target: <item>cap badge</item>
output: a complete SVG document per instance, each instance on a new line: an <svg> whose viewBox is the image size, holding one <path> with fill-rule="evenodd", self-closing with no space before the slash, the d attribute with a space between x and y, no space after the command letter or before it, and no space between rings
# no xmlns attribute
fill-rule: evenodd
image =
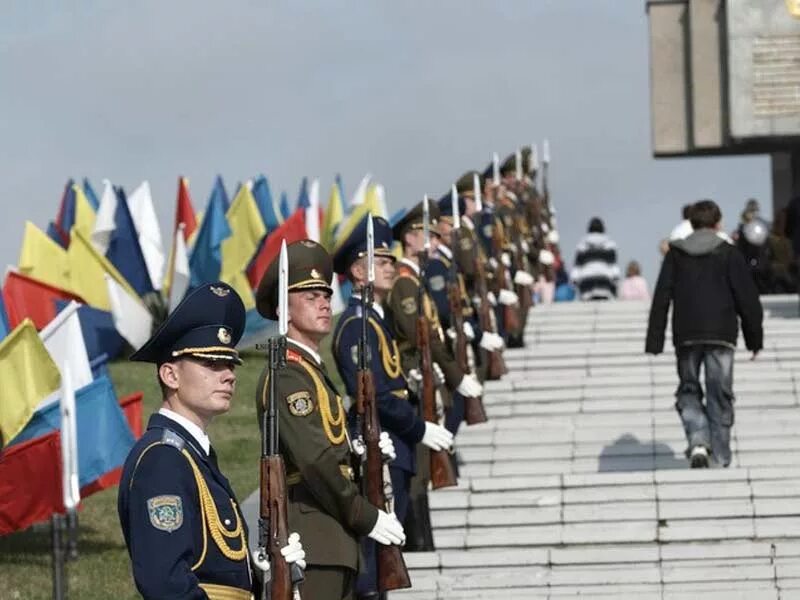
<svg viewBox="0 0 800 600"><path fill-rule="evenodd" d="M231 336L227 329L223 327L219 327L217 334L217 338L221 343L226 345L231 343Z"/></svg>
<svg viewBox="0 0 800 600"><path fill-rule="evenodd" d="M215 295L221 298L225 297L230 294L230 289L222 287L210 285L209 288Z"/></svg>
<svg viewBox="0 0 800 600"><path fill-rule="evenodd" d="M312 268L310 272L310 276L314 279L322 279L321 274L314 268Z"/></svg>
<svg viewBox="0 0 800 600"><path fill-rule="evenodd" d="M314 248L316 245L316 243L310 240L303 240L302 239L301 244L308 248Z"/></svg>

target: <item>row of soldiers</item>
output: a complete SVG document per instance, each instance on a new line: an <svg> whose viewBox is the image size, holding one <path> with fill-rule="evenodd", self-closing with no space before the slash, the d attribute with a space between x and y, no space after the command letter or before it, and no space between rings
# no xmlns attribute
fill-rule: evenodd
<svg viewBox="0 0 800 600"><path fill-rule="evenodd" d="M499 162L496 157L484 172L467 171L437 203L426 197L391 226L382 218L368 216L339 240L332 255L311 239L293 243L268 268L256 292L257 310L268 319L281 320L286 365L265 367L257 388L256 408L263 435L277 432L277 447L285 466L285 498L273 505L273 518L284 502L288 529L271 540L261 531L262 544L276 546L286 564L302 568L292 581L293 596L316 600L384 597L387 590L410 586L407 573L388 575L383 548L402 546L405 551L434 550L428 503L428 490L456 484L458 464L454 441L460 425L487 421L482 403L483 381L500 379L505 372L503 348L523 345L523 333L548 233L555 224L549 209L545 171L542 194L536 187L536 160L527 147ZM247 525L205 431L212 418L228 410L235 386L235 366L242 362L235 347L244 330L244 307L235 290L218 281L195 288L132 359L156 363L164 402L126 461L117 506L138 589L145 598L251 598L254 592L277 600L274 559L263 549L252 554L247 551ZM369 452L363 434L364 373L368 372L380 433L376 446L386 473L379 502L366 493L363 466ZM339 392L319 352L333 327L330 284L335 272L351 281L353 294L332 335L332 352L346 395ZM403 248L400 259L392 249L396 241Z"/></svg>

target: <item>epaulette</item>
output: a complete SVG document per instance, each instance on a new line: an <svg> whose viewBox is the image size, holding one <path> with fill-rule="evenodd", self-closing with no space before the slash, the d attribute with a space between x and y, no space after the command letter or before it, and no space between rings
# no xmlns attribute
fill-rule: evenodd
<svg viewBox="0 0 800 600"><path fill-rule="evenodd" d="M185 440L175 432L169 429L165 429L161 439L161 443L172 446L179 450L179 451L183 449L185 445Z"/></svg>

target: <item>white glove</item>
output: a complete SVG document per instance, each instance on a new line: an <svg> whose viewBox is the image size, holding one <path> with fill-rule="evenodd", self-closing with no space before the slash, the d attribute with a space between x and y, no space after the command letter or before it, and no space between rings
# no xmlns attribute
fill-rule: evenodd
<svg viewBox="0 0 800 600"><path fill-rule="evenodd" d="M550 250L544 249L540 250L538 258L540 264L544 266L548 266L553 264L555 258L553 254Z"/></svg>
<svg viewBox="0 0 800 600"><path fill-rule="evenodd" d="M452 447L454 437L452 433L445 428L437 424L430 422L425 422L425 431L421 443L427 447L435 451L444 450L448 450Z"/></svg>
<svg viewBox="0 0 800 600"><path fill-rule="evenodd" d="M530 250L530 246L526 240L521 240L520 245L523 252L523 253L528 254Z"/></svg>
<svg viewBox="0 0 800 600"><path fill-rule="evenodd" d="M402 545L405 541L406 537L403 528L394 513L387 513L379 509L378 512L378 517L374 527L368 536L378 542L384 545Z"/></svg>
<svg viewBox="0 0 800 600"><path fill-rule="evenodd" d="M490 305L495 306L497 305L497 300L493 292L488 290L487 295L487 299Z"/></svg>
<svg viewBox="0 0 800 600"><path fill-rule="evenodd" d="M469 398L480 397L483 391L481 384L474 375L470 374L464 376L458 386L456 391L465 397Z"/></svg>
<svg viewBox="0 0 800 600"><path fill-rule="evenodd" d="M510 268L511 266L511 259L508 253L504 252L501 256L501 260L503 264L506 268Z"/></svg>
<svg viewBox="0 0 800 600"><path fill-rule="evenodd" d="M351 441L351 449L354 454L359 457L363 457L366 452L366 446L363 440L359 437L354 437Z"/></svg>
<svg viewBox="0 0 800 600"><path fill-rule="evenodd" d="M553 230L548 233L547 237L547 241L552 244L557 244L561 238L556 230Z"/></svg>
<svg viewBox="0 0 800 600"><path fill-rule="evenodd" d="M547 233L550 229L549 225L548 224L543 222L542 224L541 222L540 228L542 232Z"/></svg>
<svg viewBox="0 0 800 600"><path fill-rule="evenodd" d="M475 337L475 333L473 328L470 322L464 320L463 325L463 330L466 337L468 341L472 341Z"/></svg>
<svg viewBox="0 0 800 600"><path fill-rule="evenodd" d="M393 442L391 438L387 432L383 431L380 435L378 444L382 454L383 458L392 461L396 460L396 451Z"/></svg>
<svg viewBox="0 0 800 600"><path fill-rule="evenodd" d="M288 538L287 545L281 548L281 553L287 563L293 564L297 564L301 569L305 570L306 566L305 556L305 552L300 540L300 535L297 533L291 533Z"/></svg>
<svg viewBox="0 0 800 600"><path fill-rule="evenodd" d="M479 346L484 349L491 352L501 350L504 346L504 342L501 336L493 332L483 332Z"/></svg>
<svg viewBox="0 0 800 600"><path fill-rule="evenodd" d="M416 395L419 395L420 390L422 383L422 373L417 369L413 368L409 370L407 380L407 384L410 391Z"/></svg>
<svg viewBox="0 0 800 600"><path fill-rule="evenodd" d="M534 282L534 278L527 272L523 270L517 270L514 277L514 284L522 286L531 286Z"/></svg>
<svg viewBox="0 0 800 600"><path fill-rule="evenodd" d="M505 289L501 289L499 293L498 299L500 303L507 306L511 306L516 304L519 302L519 298L515 292Z"/></svg>
<svg viewBox="0 0 800 600"><path fill-rule="evenodd" d="M434 382L437 387L443 385L445 382L445 377L443 372L439 364L433 361L432 368L434 376Z"/></svg>
<svg viewBox="0 0 800 600"><path fill-rule="evenodd" d="M498 266L498 262L497 261L494 257L490 257L488 261L489 265L492 270L496 270Z"/></svg>
<svg viewBox="0 0 800 600"><path fill-rule="evenodd" d="M292 533L288 538L287 545L281 548L281 553L287 563L295 563L302 569L306 569L305 553L298 533ZM265 552L262 560L260 549L254 549L251 553L254 566L263 573L263 580L269 580L270 566L268 555Z"/></svg>
<svg viewBox="0 0 800 600"><path fill-rule="evenodd" d="M457 336L456 333L455 329L453 327L449 327L446 331L447 336L452 340L455 340Z"/></svg>

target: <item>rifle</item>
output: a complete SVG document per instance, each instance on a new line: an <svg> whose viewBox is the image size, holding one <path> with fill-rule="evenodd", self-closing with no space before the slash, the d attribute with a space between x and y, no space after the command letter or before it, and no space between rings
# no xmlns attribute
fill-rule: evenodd
<svg viewBox="0 0 800 600"><path fill-rule="evenodd" d="M479 298L478 316L479 320L479 325L482 331L497 332L495 317L488 300L488 291L485 268L480 256L479 244L474 244L473 249L473 260L475 271L476 288ZM498 380L509 371L499 350L490 352L483 349L482 361L487 367L486 376L487 380ZM479 176L475 173L473 180L476 214L480 216L483 209L481 199L480 181Z"/></svg>
<svg viewBox="0 0 800 600"><path fill-rule="evenodd" d="M453 254L450 265L450 274L447 293L451 316L451 325L455 330L454 354L460 369L466 374L471 374L468 357L466 335L464 331L463 306L455 255ZM481 397L465 397L465 420L468 425L478 424L488 421ZM452 185L451 197L453 216L453 229L451 235L452 241L451 245L454 249L461 231L460 216L456 186Z"/></svg>
<svg viewBox="0 0 800 600"><path fill-rule="evenodd" d="M372 218L369 214L367 230L367 283L362 287L361 304L361 333L358 345L358 374L356 402L358 429L366 448L366 458L363 471L365 476L362 480L368 501L375 506L393 513L393 491L387 463L383 460L379 444L381 430L375 396L375 387L370 365L368 335L369 308L373 301L374 283L374 238ZM400 547L395 545L376 544L376 563L378 591L382 593L391 590L411 587L411 583Z"/></svg>
<svg viewBox="0 0 800 600"><path fill-rule="evenodd" d="M290 568L280 551L288 542L288 518L285 467L283 459L278 449L279 436L276 410L277 394L277 380L280 370L286 366L286 335L288 320L288 261L285 239L281 248L279 268L279 335L269 339L268 373L269 401L262 415L262 448L260 466L259 559L269 558L270 568L270 579L263 582L260 600L300 600L299 584L304 580L303 570L294 562Z"/></svg>
<svg viewBox="0 0 800 600"><path fill-rule="evenodd" d="M499 292L505 286L513 286L509 273L501 259L503 252L503 246L499 228L495 226L492 233L492 247L493 253L497 258L496 286L498 298ZM519 309L508 305L503 305L503 320L506 332L511 335L518 335L521 328Z"/></svg>
<svg viewBox="0 0 800 600"><path fill-rule="evenodd" d="M424 302L425 298L424 285L430 241L428 198L426 194L423 203L423 227L425 243L423 249L420 253L420 284L418 288L417 308L416 339L420 360L419 368L422 375L421 397L424 417L426 421L439 424L433 366L431 354L429 321L424 312ZM457 485L457 480L454 469L447 450L429 450L430 458L431 484L433 489Z"/></svg>

